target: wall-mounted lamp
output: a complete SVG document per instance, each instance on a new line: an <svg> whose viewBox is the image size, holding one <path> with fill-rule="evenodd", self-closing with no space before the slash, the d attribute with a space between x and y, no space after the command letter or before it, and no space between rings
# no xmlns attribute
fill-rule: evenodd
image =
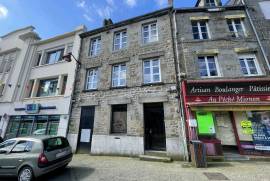
<svg viewBox="0 0 270 181"><path fill-rule="evenodd" d="M72 58L71 57L75 58L74 59L77 63L77 64L81 65L81 62L80 62L76 59L72 53L69 53L67 54L62 57L65 61L70 62L72 61Z"/></svg>

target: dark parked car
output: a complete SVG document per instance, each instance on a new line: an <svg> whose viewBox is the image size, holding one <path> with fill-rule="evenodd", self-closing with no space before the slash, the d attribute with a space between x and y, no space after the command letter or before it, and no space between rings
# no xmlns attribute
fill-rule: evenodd
<svg viewBox="0 0 270 181"><path fill-rule="evenodd" d="M63 137L53 136L35 136L31 137L14 138L7 140L0 144L0 176L17 176L19 181L30 181L35 178L59 168L63 168L67 166L72 159L73 155L69 144L67 139Z"/></svg>

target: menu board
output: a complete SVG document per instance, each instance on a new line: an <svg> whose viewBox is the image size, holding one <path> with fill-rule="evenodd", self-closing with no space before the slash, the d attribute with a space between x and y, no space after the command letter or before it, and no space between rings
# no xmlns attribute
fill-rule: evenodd
<svg viewBox="0 0 270 181"><path fill-rule="evenodd" d="M216 133L215 130L213 115L213 113L211 112L196 112L196 116L198 124L198 129L199 135L212 135Z"/></svg>

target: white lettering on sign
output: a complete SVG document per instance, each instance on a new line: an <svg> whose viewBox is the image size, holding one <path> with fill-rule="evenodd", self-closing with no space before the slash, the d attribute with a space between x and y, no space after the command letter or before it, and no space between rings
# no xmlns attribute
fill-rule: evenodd
<svg viewBox="0 0 270 181"><path fill-rule="evenodd" d="M231 96L224 96L212 97L213 96L209 97L208 102L215 103L221 103L219 102L226 103L230 103L237 102L241 103L246 102L259 102L261 101L260 98L256 97L252 97L238 96L235 97Z"/></svg>
<svg viewBox="0 0 270 181"><path fill-rule="evenodd" d="M192 93L210 93L211 91L211 89L209 88L201 88L203 87L198 88L192 87L191 91L189 92Z"/></svg>

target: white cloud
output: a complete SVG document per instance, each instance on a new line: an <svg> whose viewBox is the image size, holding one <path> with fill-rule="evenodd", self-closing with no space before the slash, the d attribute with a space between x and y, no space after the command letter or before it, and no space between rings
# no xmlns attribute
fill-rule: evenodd
<svg viewBox="0 0 270 181"><path fill-rule="evenodd" d="M5 18L8 16L8 9L4 6L0 4L0 19Z"/></svg>
<svg viewBox="0 0 270 181"><path fill-rule="evenodd" d="M84 0L79 1L77 3L77 7L84 8L86 7L86 1Z"/></svg>
<svg viewBox="0 0 270 181"><path fill-rule="evenodd" d="M104 19L105 18L110 18L112 13L113 13L113 9L109 6L104 7L106 8L99 8L96 10L99 16Z"/></svg>
<svg viewBox="0 0 270 181"><path fill-rule="evenodd" d="M137 5L137 0L125 0L125 2L129 7L133 7Z"/></svg>
<svg viewBox="0 0 270 181"><path fill-rule="evenodd" d="M83 16L87 21L92 22L94 21L93 18L92 18L87 14L83 14Z"/></svg>
<svg viewBox="0 0 270 181"><path fill-rule="evenodd" d="M115 6L114 0L106 0L107 4L112 7L116 7Z"/></svg>
<svg viewBox="0 0 270 181"><path fill-rule="evenodd" d="M155 0L156 4L160 7L166 6L168 1L169 0Z"/></svg>

